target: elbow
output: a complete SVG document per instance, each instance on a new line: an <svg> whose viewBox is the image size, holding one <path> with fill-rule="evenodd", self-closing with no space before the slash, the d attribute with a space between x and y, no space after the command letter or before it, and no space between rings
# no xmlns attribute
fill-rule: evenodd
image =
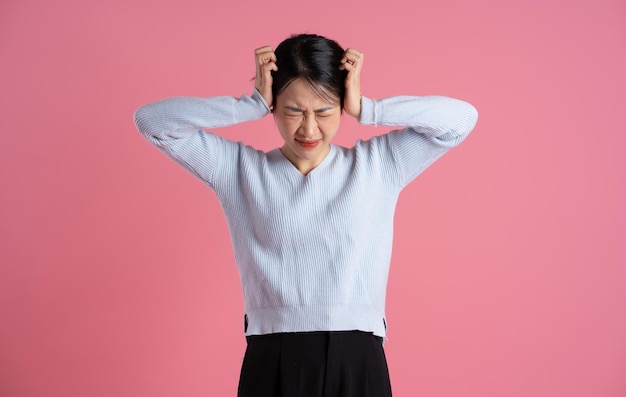
<svg viewBox="0 0 626 397"><path fill-rule="evenodd" d="M472 105L468 103L468 107L470 108L468 113L469 113L470 126L469 129L470 131L473 130L478 120L478 110Z"/></svg>
<svg viewBox="0 0 626 397"><path fill-rule="evenodd" d="M143 105L136 110L133 115L133 119L135 126L139 132L143 135L147 137L152 135L150 125L152 124L148 121L150 120L149 113L148 108L147 110L148 105Z"/></svg>
<svg viewBox="0 0 626 397"><path fill-rule="evenodd" d="M459 122L457 130L461 136L469 134L474 128L478 120L478 112L476 108L471 104L467 102L462 102L462 110L459 115Z"/></svg>
<svg viewBox="0 0 626 397"><path fill-rule="evenodd" d="M453 119L454 119L454 123L449 128L446 132L436 137L440 144L449 148L457 146L463 142L475 127L478 119L478 111L474 106L467 102L461 101L459 99L457 109Z"/></svg>
<svg viewBox="0 0 626 397"><path fill-rule="evenodd" d="M454 143L455 141L455 146L461 143L472 131L476 125L478 118L478 112L476 108L471 104L467 102L461 101L462 105L459 110L458 115L457 121L453 134L451 134L455 136Z"/></svg>

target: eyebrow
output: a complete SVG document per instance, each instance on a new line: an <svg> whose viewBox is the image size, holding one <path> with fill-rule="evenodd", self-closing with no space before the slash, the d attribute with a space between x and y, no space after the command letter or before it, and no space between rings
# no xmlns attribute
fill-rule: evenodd
<svg viewBox="0 0 626 397"><path fill-rule="evenodd" d="M294 106L285 106L286 109L296 112L304 112L304 110ZM333 109L333 107L332 106L329 106L325 107L314 110L315 113L318 113L325 112L325 111Z"/></svg>

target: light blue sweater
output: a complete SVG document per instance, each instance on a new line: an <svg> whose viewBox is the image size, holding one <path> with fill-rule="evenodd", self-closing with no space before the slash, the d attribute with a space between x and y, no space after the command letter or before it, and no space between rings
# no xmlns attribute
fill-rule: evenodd
<svg viewBox="0 0 626 397"><path fill-rule="evenodd" d="M393 97L376 101L363 97L360 124L406 127L364 141L358 140L352 149L332 145L329 155L315 168L304 177L278 149L266 153L203 131L262 118L269 113L269 108L256 89L251 96L202 98L178 97L160 101L140 107L135 114L136 127L151 143L214 190L222 206L229 228L244 295L245 311L248 321L246 335L304 331L359 330L386 336L385 306L386 288L391 255L394 211L401 189L449 149L462 142L478 120L475 108L466 102L445 97Z"/></svg>

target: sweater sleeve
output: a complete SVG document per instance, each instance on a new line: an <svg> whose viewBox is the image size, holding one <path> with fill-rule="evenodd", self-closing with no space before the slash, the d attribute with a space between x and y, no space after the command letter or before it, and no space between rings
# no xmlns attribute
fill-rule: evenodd
<svg viewBox="0 0 626 397"><path fill-rule="evenodd" d="M377 100L363 97L360 123L368 125L400 126L405 128L392 131L375 139L379 145L383 145L382 149L392 153L389 161L393 162L398 173L399 183L402 188L410 182L448 150L462 142L472 130L477 122L478 114L476 109L469 103L456 99L439 96L424 96L420 97L404 96L398 96Z"/></svg>
<svg viewBox="0 0 626 397"><path fill-rule="evenodd" d="M206 134L203 130L229 126L244 122L260 119L269 113L270 109L256 88L251 96L244 95L239 98L224 96L207 98L187 97L179 97L169 98L142 106L134 113L134 121L138 130L149 142L166 155L212 187L215 170L219 167L219 162L226 156L235 155L239 145L210 133Z"/></svg>

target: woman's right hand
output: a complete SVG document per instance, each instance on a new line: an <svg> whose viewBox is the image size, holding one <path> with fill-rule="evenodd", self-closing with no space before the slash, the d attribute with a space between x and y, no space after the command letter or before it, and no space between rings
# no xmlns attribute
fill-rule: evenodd
<svg viewBox="0 0 626 397"><path fill-rule="evenodd" d="M255 83L255 88L259 91L269 107L272 108L273 104L272 91L272 78L271 71L277 71L278 69L276 65L276 57L271 46L265 46L256 49L255 52L256 70Z"/></svg>

